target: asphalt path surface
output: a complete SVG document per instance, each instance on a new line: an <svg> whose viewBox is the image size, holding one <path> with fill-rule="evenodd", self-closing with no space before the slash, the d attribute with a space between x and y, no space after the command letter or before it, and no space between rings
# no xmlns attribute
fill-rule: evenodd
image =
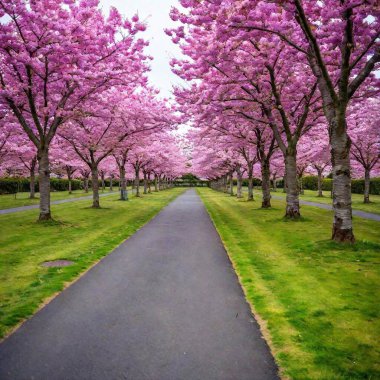
<svg viewBox="0 0 380 380"><path fill-rule="evenodd" d="M234 271L218 235L199 197L194 190L188 190L165 208L158 215L30 319L0 345L0 380L38 379L92 379L211 380L278 379L276 365L246 302Z"/></svg>

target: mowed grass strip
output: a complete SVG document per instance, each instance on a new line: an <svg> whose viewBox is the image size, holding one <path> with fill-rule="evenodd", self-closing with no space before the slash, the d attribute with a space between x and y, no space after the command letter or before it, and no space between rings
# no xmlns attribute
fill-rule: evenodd
<svg viewBox="0 0 380 380"><path fill-rule="evenodd" d="M39 204L39 193L35 193L35 198L31 199L28 197L31 195L27 192L20 192L16 194L4 194L0 195L0 209L7 209L12 208ZM70 195L68 191L61 191L51 192L51 201L55 201L59 200L75 198L90 196L92 196L92 192L91 190L87 193L82 190L74 190ZM108 187L104 192L100 189L100 194L105 194L110 192ZM116 194L117 192L115 189L114 191Z"/></svg>
<svg viewBox="0 0 380 380"><path fill-rule="evenodd" d="M380 266L380 223L359 218L354 219L355 234L358 240L355 245L339 245L330 241L332 212L307 206L302 207L302 219L298 221L284 221L284 202L273 200L273 209L261 209L259 200L253 202L239 201L234 197L208 189L198 189L199 193L223 241L250 303L259 318L284 377L295 379L380 379L380 306L379 302Z"/></svg>
<svg viewBox="0 0 380 380"><path fill-rule="evenodd" d="M370 195L370 203L365 204L363 201L363 194L352 194L352 207L354 210L358 210L371 213L380 214L380 195ZM313 202L332 205L332 200L330 194L330 192L326 191L323 192L323 197L318 197L317 191L305 190L303 194L300 195L300 200L310 201ZM280 196L285 198L286 194L282 192L282 189L278 189L276 192L272 192L272 196ZM258 194L258 191L255 192Z"/></svg>
<svg viewBox="0 0 380 380"><path fill-rule="evenodd" d="M6 215L0 215L0 337L4 337L17 324L34 313L44 301L64 288L65 284L73 280L93 264L106 255L148 221L166 205L185 190L177 188L149 194L139 198L131 197L130 201L119 201L117 195L101 198L102 209L90 209L91 201L85 200L51 207L55 221L51 222L37 223L38 210L34 210ZM41 267L40 263L59 259L70 260L75 263L69 267L55 268Z"/></svg>

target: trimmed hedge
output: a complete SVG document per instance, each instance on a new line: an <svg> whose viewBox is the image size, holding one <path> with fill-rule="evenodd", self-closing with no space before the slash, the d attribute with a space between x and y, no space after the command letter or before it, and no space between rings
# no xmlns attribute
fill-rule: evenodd
<svg viewBox="0 0 380 380"><path fill-rule="evenodd" d="M27 178L4 177L6 178L0 178L0 194L13 194L19 192L30 192L30 180ZM51 178L50 181L51 187L51 191L68 191L68 179ZM72 180L72 190L77 190L83 188L81 180ZM39 190L38 185L38 178L36 178L36 192L40 191Z"/></svg>
<svg viewBox="0 0 380 380"><path fill-rule="evenodd" d="M261 180L257 178L253 178L253 186L261 186ZM243 179L242 184L243 186L248 187L248 179ZM234 185L236 186L237 184L237 180L235 177L233 180Z"/></svg>
<svg viewBox="0 0 380 380"><path fill-rule="evenodd" d="M313 190L317 191L318 187L318 176L306 176L302 178L303 187L304 189ZM351 182L352 193L364 194L364 179L353 179ZM380 195L380 178L372 178L370 182L370 194L375 195ZM325 191L331 191L332 187L332 179L328 178L323 178L322 189ZM281 183L278 187L282 187L283 185L281 180Z"/></svg>

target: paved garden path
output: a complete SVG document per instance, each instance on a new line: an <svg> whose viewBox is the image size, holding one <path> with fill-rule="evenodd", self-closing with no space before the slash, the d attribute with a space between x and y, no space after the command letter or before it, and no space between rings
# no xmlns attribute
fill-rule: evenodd
<svg viewBox="0 0 380 380"><path fill-rule="evenodd" d="M23 206L12 208L4 209L0 209L0 215L7 214L9 214L22 211L27 211L33 209L37 209L39 208L39 204L35 204L33 205ZM54 205L68 203L83 200L88 200L94 198L92 197L94 196L90 195L88 196L84 196L72 198L63 199L54 201L51 201L51 205ZM99 196L102 197L117 194L117 192L110 192L106 193L100 193Z"/></svg>
<svg viewBox="0 0 380 380"><path fill-rule="evenodd" d="M366 212L358 210L352 210L352 214L353 216L357 216L361 218L373 220L378 221L380 221L380 215L378 214ZM332 205L315 202L309 201L301 200L299 201L301 205L306 205L321 208L321 209L332 210ZM285 197L284 196L280 196L272 195L272 198L285 201Z"/></svg>
<svg viewBox="0 0 380 380"><path fill-rule="evenodd" d="M35 379L40 380L71 379L189 380L212 380L277 379L277 370L272 357L246 302L232 267L217 233L200 199L194 190L188 190L169 205L150 222L45 307L0 345L0 380Z"/></svg>

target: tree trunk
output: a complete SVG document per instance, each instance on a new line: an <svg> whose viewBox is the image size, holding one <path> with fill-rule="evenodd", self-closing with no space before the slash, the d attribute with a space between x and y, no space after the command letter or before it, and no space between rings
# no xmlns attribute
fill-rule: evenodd
<svg viewBox="0 0 380 380"><path fill-rule="evenodd" d="M287 191L287 185L286 176L286 172L283 177L283 193L286 193Z"/></svg>
<svg viewBox="0 0 380 380"><path fill-rule="evenodd" d="M240 166L239 168L238 166L236 170L237 176L237 198L241 198L243 197L242 192L242 174Z"/></svg>
<svg viewBox="0 0 380 380"><path fill-rule="evenodd" d="M68 193L71 194L72 194L72 181L71 174L68 174Z"/></svg>
<svg viewBox="0 0 380 380"><path fill-rule="evenodd" d="M322 170L318 169L317 168L318 178L318 197L323 197L323 193L322 184L323 183Z"/></svg>
<svg viewBox="0 0 380 380"><path fill-rule="evenodd" d="M139 171L136 171L135 174L136 175L135 178L135 187L136 191L135 195L136 197L140 197L140 184Z"/></svg>
<svg viewBox="0 0 380 380"><path fill-rule="evenodd" d="M271 207L271 203L270 198L271 200L270 189L270 170L269 163L266 159L265 161L261 163L262 184L262 208L269 208Z"/></svg>
<svg viewBox="0 0 380 380"><path fill-rule="evenodd" d="M33 158L30 168L30 194L29 198L31 199L35 199L35 172L36 162L36 158Z"/></svg>
<svg viewBox="0 0 380 380"><path fill-rule="evenodd" d="M102 192L104 192L105 188L105 179L103 174L101 177L102 188Z"/></svg>
<svg viewBox="0 0 380 380"><path fill-rule="evenodd" d="M333 199L334 219L332 235L332 239L338 242L345 242L354 243L355 240L353 232L352 219L351 194L350 154L351 141L346 131L338 133L336 126L330 127L331 133L330 139L332 160L333 178Z"/></svg>
<svg viewBox="0 0 380 380"><path fill-rule="evenodd" d="M85 193L88 193L89 191L89 186L88 179L86 176L84 179L84 189Z"/></svg>
<svg viewBox="0 0 380 380"><path fill-rule="evenodd" d="M148 177L148 193L151 193L151 175L149 172Z"/></svg>
<svg viewBox="0 0 380 380"><path fill-rule="evenodd" d="M252 201L254 200L253 191L253 165L248 165L248 196L247 201Z"/></svg>
<svg viewBox="0 0 380 380"><path fill-rule="evenodd" d="M154 191L157 192L159 191L158 184L158 179L156 174L154 177Z"/></svg>
<svg viewBox="0 0 380 380"><path fill-rule="evenodd" d="M113 178L111 175L110 180L110 192L113 192Z"/></svg>
<svg viewBox="0 0 380 380"><path fill-rule="evenodd" d="M99 193L99 185L98 174L98 170L97 166L93 166L91 169L92 181L93 199L93 203L92 207L95 208L100 208Z"/></svg>
<svg viewBox="0 0 380 380"><path fill-rule="evenodd" d="M147 177L146 173L143 174L144 178L144 188L143 193L146 194L147 194Z"/></svg>
<svg viewBox="0 0 380 380"><path fill-rule="evenodd" d="M233 172L231 172L229 178L229 192L232 197L234 194L233 176Z"/></svg>
<svg viewBox="0 0 380 380"><path fill-rule="evenodd" d="M370 197L369 199L370 193L370 170L366 169L365 170L365 180L364 185L365 183L364 190L364 203L370 203Z"/></svg>
<svg viewBox="0 0 380 380"><path fill-rule="evenodd" d="M40 210L39 221L50 220L52 219L51 215L50 206L50 177L49 158L49 154L48 149L42 149L38 151L39 175L39 181L40 203Z"/></svg>
<svg viewBox="0 0 380 380"><path fill-rule="evenodd" d="M293 219L296 219L300 217L299 197L298 192L297 175L296 154L287 153L285 156L286 183L287 185L286 208L286 212L285 217Z"/></svg>
<svg viewBox="0 0 380 380"><path fill-rule="evenodd" d="M303 181L303 177L301 175L299 178L299 183L300 195L304 195Z"/></svg>
<svg viewBox="0 0 380 380"><path fill-rule="evenodd" d="M125 167L120 167L119 171L120 173L120 200L125 201L129 200L128 199L128 196L126 180L125 175ZM112 179L111 180L112 182Z"/></svg>
<svg viewBox="0 0 380 380"><path fill-rule="evenodd" d="M276 192L277 192L277 181L275 178L272 180L273 186L273 191Z"/></svg>

